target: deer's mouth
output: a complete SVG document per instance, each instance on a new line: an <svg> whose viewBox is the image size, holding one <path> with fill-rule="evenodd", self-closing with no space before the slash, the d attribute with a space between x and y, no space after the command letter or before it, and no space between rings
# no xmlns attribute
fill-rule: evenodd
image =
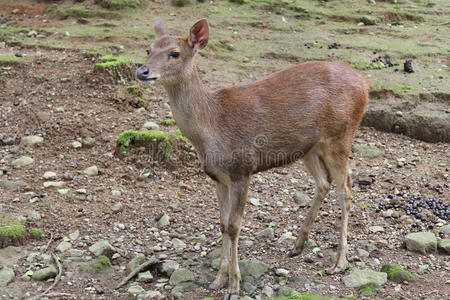
<svg viewBox="0 0 450 300"><path fill-rule="evenodd" d="M160 76L157 74L152 73L146 66L141 66L136 72L136 77L139 81L144 82L154 83Z"/></svg>

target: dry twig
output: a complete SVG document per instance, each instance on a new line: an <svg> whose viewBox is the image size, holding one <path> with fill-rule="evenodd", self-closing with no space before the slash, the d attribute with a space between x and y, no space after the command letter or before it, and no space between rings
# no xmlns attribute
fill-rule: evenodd
<svg viewBox="0 0 450 300"><path fill-rule="evenodd" d="M151 257L151 258L142 264L140 265L135 269L117 285L116 289L118 289L123 286L131 279L139 273L148 267L158 262L156 258L155 257Z"/></svg>

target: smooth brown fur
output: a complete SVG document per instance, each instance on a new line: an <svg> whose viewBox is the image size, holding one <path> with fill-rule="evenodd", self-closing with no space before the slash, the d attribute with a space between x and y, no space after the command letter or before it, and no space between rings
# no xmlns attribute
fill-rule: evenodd
<svg viewBox="0 0 450 300"><path fill-rule="evenodd" d="M151 53L146 63L137 71L137 77L146 80L159 80L168 92L171 106L177 125L198 151L206 173L216 182L219 202L221 230L223 236L221 262L218 274L210 288L220 288L228 285L228 298L235 299L239 293L240 274L238 264L238 239L251 175L271 168L281 166L301 159L315 180L316 188L313 204L299 233L292 255L300 255L323 200L330 188L331 182L335 182L342 211L340 240L336 265L330 269L331 273L342 271L346 266L348 216L351 204L351 179L349 175L348 159L354 135L361 121L368 99L368 83L362 76L345 64L319 61L306 62L275 73L261 80L245 85L230 87L211 92L202 85L193 61L196 51L206 46L210 31L205 20L201 20L192 27L188 38L177 38L166 35L159 21L155 25L155 31L161 36L150 46ZM179 52L179 57L175 58L173 52ZM145 77L140 75L145 70Z"/></svg>

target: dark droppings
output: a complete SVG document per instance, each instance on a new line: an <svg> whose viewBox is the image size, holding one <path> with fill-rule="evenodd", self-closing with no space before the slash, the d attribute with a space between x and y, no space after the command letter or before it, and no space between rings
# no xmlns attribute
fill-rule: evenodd
<svg viewBox="0 0 450 300"><path fill-rule="evenodd" d="M408 73L413 73L414 71L412 65L412 60L406 60L404 63L404 71Z"/></svg>
<svg viewBox="0 0 450 300"><path fill-rule="evenodd" d="M450 220L450 208L448 204L444 204L442 201L436 198L429 198L423 199L419 196L415 196L401 204L396 204L380 203L376 209L376 212L380 212L381 210L385 210L393 208L401 208L405 211L407 215L413 215L417 219L424 221L425 219L424 210L429 210L433 212L433 214L443 220ZM390 194L386 197L392 200L396 196Z"/></svg>

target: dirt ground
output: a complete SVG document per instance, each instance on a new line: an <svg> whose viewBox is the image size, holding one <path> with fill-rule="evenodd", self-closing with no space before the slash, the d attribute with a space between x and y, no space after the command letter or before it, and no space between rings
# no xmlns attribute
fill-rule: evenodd
<svg viewBox="0 0 450 300"><path fill-rule="evenodd" d="M59 13L48 13L49 2L20 1L20 5L8 3L0 6L3 20L11 16L6 23L13 28L27 28L17 40L4 38L0 57L13 57L8 61L0 60L0 179L27 183L27 189L19 192L0 188L0 214L27 217L27 228L42 228L45 234L41 240L26 238L16 244L27 254L38 251L52 238L50 249L54 249L70 233L79 230L80 238L72 243L74 248L86 250L96 241L105 239L120 250L120 257L113 260L111 271L95 275L79 271L84 262L65 261L67 254L60 254L64 271L61 281L52 291L73 294L66 299L130 299L125 288L118 290L113 289L127 273L126 264L138 253L173 259L194 272L199 289L182 294L185 299L220 298L224 291L210 291L206 288L216 274L207 255L218 246L219 231L218 210L213 183L201 170L194 150L187 147L174 154L172 163L155 162L145 147L132 148L126 158L116 155L116 139L123 130L138 129L148 120L158 123L162 130L174 131L175 127L164 126L162 121L171 117L167 95L160 86L141 87L138 94L147 104L146 109L138 109L139 101L129 91L130 83L125 84L106 73L93 69L105 42L123 45L127 54L139 61L153 35L146 33L143 40L132 34L127 40L115 33L99 41L97 33L75 37L60 32L71 32L73 19L61 18ZM394 133L385 133L363 126L356 135L351 161L354 180L353 204L349 226L349 258L353 268L369 268L378 271L385 263L395 263L420 276L416 282L401 284L387 282L376 296L360 296L357 291L344 286L341 275L319 275L320 271L331 265L330 257L337 247L339 210L334 189L330 192L314 225L311 236L323 255L319 255L308 248L300 257L288 258L287 254L294 242L278 243L279 238L288 231L295 235L308 211L294 200L297 191L313 196L314 184L301 163L255 175L251 183L249 197L260 200L259 207L248 203L240 241L240 258L254 258L290 271L289 277L300 276L313 284L301 288L288 280L288 285L303 293L312 293L335 297L414 299L450 299L450 256L440 253L424 255L406 251L403 237L410 232L431 231L443 238L440 227L448 223L450 214L444 213L439 218L426 208L420 216L408 215L403 206L416 196L426 199L433 198L449 206L450 163L448 142L429 143ZM222 52L216 50L197 57L207 87L213 88L261 76L293 62L252 56L250 52L238 57L241 66L228 62L234 57L222 57ZM16 279L5 289L16 298L33 295L49 286L52 282L33 282L19 279L28 270L42 265L27 262L25 253L18 261L4 262L5 266L15 267ZM184 9L170 8L169 12L176 12L184 21L175 25L177 30L187 30L192 22L215 8L202 8L192 16ZM155 280L142 285L145 290L158 290L170 299L170 291L162 276L155 273ZM56 181L61 181L68 192L62 195L57 188L44 188L43 174L48 171L56 172ZM177 237L187 242L187 249L181 254L163 246L166 239ZM32 28L53 40L47 44L29 42L27 35ZM151 1L152 16L138 26L150 25L154 15L168 12L160 1ZM31 135L41 136L45 141L36 147L26 147L20 138ZM22 167L12 167L11 161L22 156L31 156L34 164ZM275 236L272 240L257 239L254 235L269 226L273 227ZM260 280L258 287L266 285L279 286L278 278L271 272ZM358 150L357 145L368 145L379 150L377 155L370 159ZM163 212L170 216L170 226L158 229L157 221ZM86 176L82 171L95 164L99 170L98 176ZM392 205L395 215L387 218L381 205ZM90 43L97 46L94 55L82 47ZM191 238L206 235L206 242L190 243ZM448 70L442 78L435 77L434 86L448 79ZM249 25L221 24L217 30ZM75 4L71 1L57 2L61 9ZM122 48L109 45L110 51L120 54ZM120 201L122 209L115 213L111 208ZM369 257L361 257L359 249L370 251ZM101 23L106 20L90 20L92 28ZM249 30L258 30L266 25L264 21ZM217 67L217 59L232 72ZM73 148L73 141L80 141L84 147ZM440 97L445 109L449 104L446 97ZM372 226L382 226L382 232L373 232ZM270 34L260 38L267 44ZM378 76L373 70L369 70L370 77ZM411 99L397 94L395 99ZM63 30L42 31L49 27ZM68 43L80 43L79 47L72 47ZM445 94L448 86L438 91ZM53 41L62 41L58 47ZM37 212L39 217L29 217ZM133 15L128 9L124 14ZM256 45L260 39L250 42ZM297 57L294 62L305 59Z"/></svg>

